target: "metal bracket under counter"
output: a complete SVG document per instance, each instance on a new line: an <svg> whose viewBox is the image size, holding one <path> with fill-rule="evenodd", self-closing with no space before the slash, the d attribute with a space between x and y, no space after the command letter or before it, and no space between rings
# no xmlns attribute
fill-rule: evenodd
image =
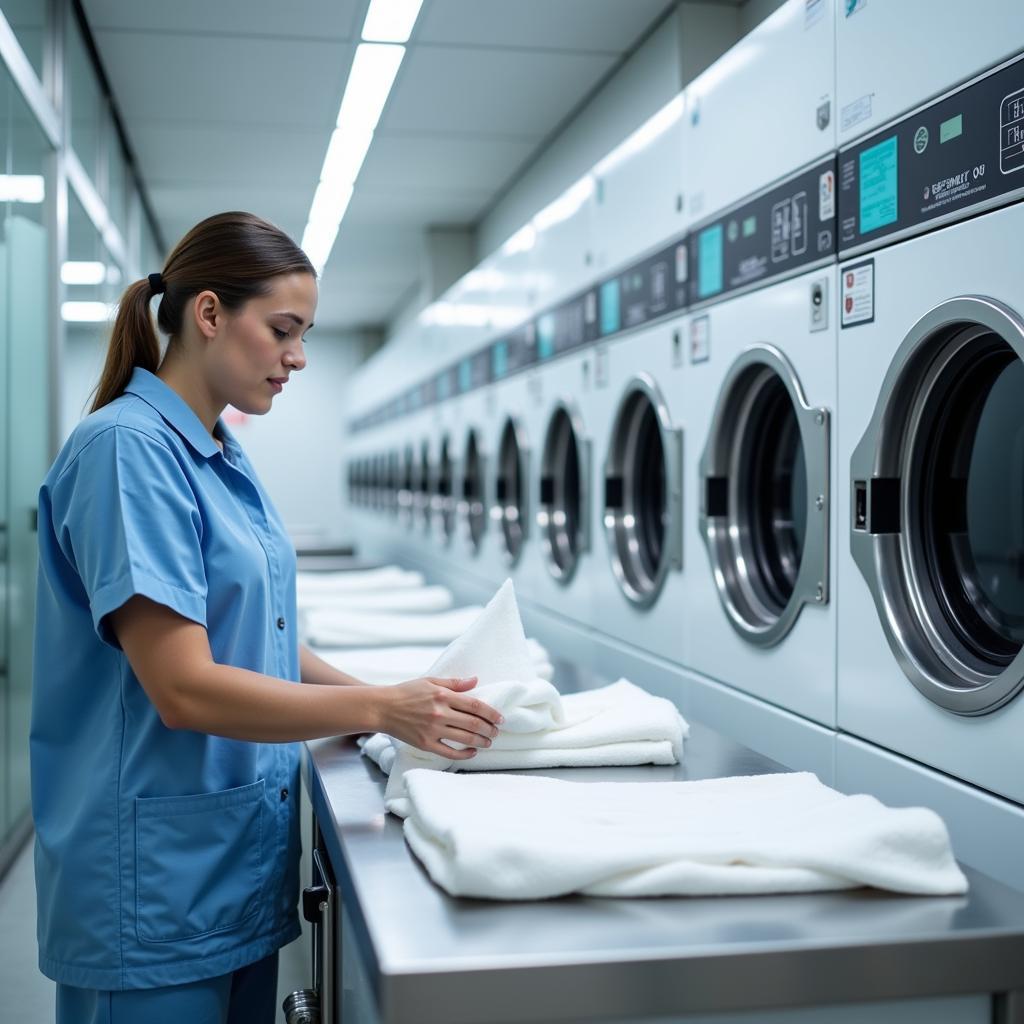
<svg viewBox="0 0 1024 1024"><path fill-rule="evenodd" d="M309 742L305 773L324 848L331 862L345 915L344 942L335 968L340 976L345 956L363 981L367 1009L338 1019L347 1024L521 1024L525 1022L680 1020L713 1013L750 1014L749 1021L776 1020L771 1010L818 1007L827 1021L825 1008L854 1003L888 1023L901 1020L879 1001L935 1001L950 1008L942 1019L1020 1024L1024 968L1024 895L967 868L971 889L965 897L909 897L867 889L815 894L704 898L610 899L580 897L510 903L450 897L432 882L404 842L401 821L383 810L384 777L347 738ZM786 769L694 721L682 766L559 770L532 773L582 781L697 779L778 772ZM601 685L604 680L563 663L556 673L563 691ZM940 1020L929 1013L913 1020ZM793 1010L795 1021L810 1011Z"/></svg>

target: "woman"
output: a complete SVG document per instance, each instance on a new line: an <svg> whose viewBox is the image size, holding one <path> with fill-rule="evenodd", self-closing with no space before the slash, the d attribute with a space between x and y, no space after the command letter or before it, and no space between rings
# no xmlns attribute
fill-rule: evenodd
<svg viewBox="0 0 1024 1024"><path fill-rule="evenodd" d="M467 693L476 680L420 679L387 688L369 687L327 665L296 640L295 552L246 455L218 417L228 403L248 414L265 414L292 374L304 368L303 335L312 325L317 297L315 273L305 254L280 230L248 213L226 213L201 222L181 240L161 273L131 285L122 298L92 413L74 430L43 483L39 508L40 559L31 750L41 971L57 982L58 1024L126 1021L271 1022L275 1012L277 949L298 937L298 750L293 740L379 730L450 758L470 757L496 734L499 714ZM162 362L148 305L159 294L158 322L170 340ZM469 745L464 752L440 745L443 738Z"/></svg>

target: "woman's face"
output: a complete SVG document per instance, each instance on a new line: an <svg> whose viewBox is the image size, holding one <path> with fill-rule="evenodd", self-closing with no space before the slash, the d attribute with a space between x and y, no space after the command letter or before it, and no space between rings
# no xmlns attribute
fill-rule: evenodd
<svg viewBox="0 0 1024 1024"><path fill-rule="evenodd" d="M271 278L269 294L251 299L237 312L221 312L222 317L207 349L208 382L216 398L248 414L260 415L269 411L274 397L282 391L292 373L302 369L306 364L303 336L313 324L317 300L317 284L312 274L298 272Z"/></svg>

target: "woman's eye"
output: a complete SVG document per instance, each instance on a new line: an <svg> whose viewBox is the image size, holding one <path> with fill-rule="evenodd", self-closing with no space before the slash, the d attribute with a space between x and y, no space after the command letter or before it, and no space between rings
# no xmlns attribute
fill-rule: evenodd
<svg viewBox="0 0 1024 1024"><path fill-rule="evenodd" d="M284 340L288 335L288 331L279 329L275 327L272 327L272 331L278 340Z"/></svg>

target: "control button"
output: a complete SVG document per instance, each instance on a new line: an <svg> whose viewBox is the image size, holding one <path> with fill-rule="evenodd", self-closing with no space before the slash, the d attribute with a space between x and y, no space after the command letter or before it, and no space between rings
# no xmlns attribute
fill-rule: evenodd
<svg viewBox="0 0 1024 1024"><path fill-rule="evenodd" d="M283 787L280 791L280 798L282 802L286 801L288 797L289 793L288 789Z"/></svg>
<svg viewBox="0 0 1024 1024"><path fill-rule="evenodd" d="M277 628L280 630L284 630L286 625L286 621L283 617L279 617L276 621Z"/></svg>

